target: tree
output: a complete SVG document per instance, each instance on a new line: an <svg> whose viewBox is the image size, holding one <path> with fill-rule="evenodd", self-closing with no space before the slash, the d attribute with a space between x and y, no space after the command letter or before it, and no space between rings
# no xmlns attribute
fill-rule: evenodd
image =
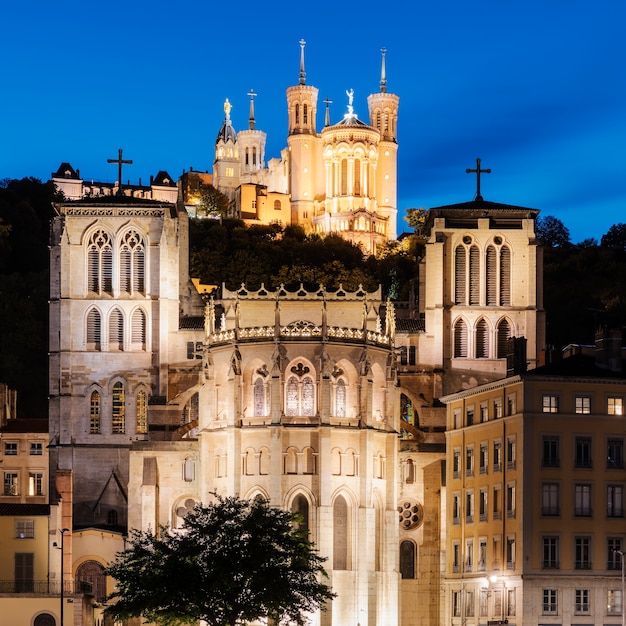
<svg viewBox="0 0 626 626"><path fill-rule="evenodd" d="M162 526L158 536L149 531L131 530L127 549L119 553L106 572L117 581L116 591L109 598L117 601L107 607L106 612L116 620L139 617L168 626L192 624L202 619L211 626L234 626L264 618L277 624L294 623L300 625L308 623L306 614L322 607L335 596L322 580L327 575L322 565L325 560L317 554L305 527L298 523L298 515L271 506L261 498L246 500L214 494L216 501L208 505L198 504L184 519L182 530L173 530Z"/></svg>
<svg viewBox="0 0 626 626"><path fill-rule="evenodd" d="M199 188L199 198L197 207L199 215L210 216L226 216L230 202L227 196L211 185L201 185Z"/></svg>
<svg viewBox="0 0 626 626"><path fill-rule="evenodd" d="M555 217L550 215L537 218L536 223L536 233L538 238L544 246L551 248L559 247L567 247L570 243L570 235L569 231L562 221Z"/></svg>
<svg viewBox="0 0 626 626"><path fill-rule="evenodd" d="M611 226L607 233L602 236L601 241L601 247L612 247L619 248L626 251L626 224L622 223L619 223Z"/></svg>

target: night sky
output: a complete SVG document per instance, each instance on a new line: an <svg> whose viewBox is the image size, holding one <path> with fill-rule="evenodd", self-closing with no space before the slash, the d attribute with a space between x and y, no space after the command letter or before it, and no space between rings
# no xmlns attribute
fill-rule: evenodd
<svg viewBox="0 0 626 626"><path fill-rule="evenodd" d="M26 1L2 7L0 49L2 68L0 179L33 176L47 181L62 161L69 161L86 180L116 181L118 167L106 163L121 148L134 165L124 167L124 180L145 183L162 168L177 178L184 169L212 170L214 142L223 118L223 101L229 97L236 131L247 127L250 88L256 92L256 127L269 133L265 159L279 156L287 137L286 88L298 83L300 39L306 40L306 80L319 89L318 131L324 126L324 98L331 98L331 123L339 122L347 108L346 89L354 89L354 109L361 120L368 121L366 95L379 91L381 48L386 47L387 90L399 96L399 208L432 207L473 199L477 177L464 173L480 159L493 172L482 177L482 196L487 200L537 208L564 221L575 243L594 236L598 241L611 225L626 220L626 1L530 0L441 1L382 3L296 3L279 0L269 3L191 1L179 4L142 0L50 3ZM401 217L398 230L409 229Z"/></svg>

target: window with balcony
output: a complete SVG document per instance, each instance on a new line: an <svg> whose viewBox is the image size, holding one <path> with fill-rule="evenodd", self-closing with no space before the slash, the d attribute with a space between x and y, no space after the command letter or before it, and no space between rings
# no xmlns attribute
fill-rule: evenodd
<svg viewBox="0 0 626 626"><path fill-rule="evenodd" d="M607 570L621 570L621 556L620 554L623 550L623 542L622 538L610 537L607 540Z"/></svg>
<svg viewBox="0 0 626 626"><path fill-rule="evenodd" d="M559 537L542 537L542 569L559 569Z"/></svg>
<svg viewBox="0 0 626 626"><path fill-rule="evenodd" d="M575 556L574 560L575 564L575 569L591 569L591 539L588 537L575 537Z"/></svg>
<svg viewBox="0 0 626 626"><path fill-rule="evenodd" d="M609 438L607 442L607 469L624 469L624 442L623 438Z"/></svg>
<svg viewBox="0 0 626 626"><path fill-rule="evenodd" d="M575 468L592 468L592 441L591 437L575 437Z"/></svg>
<svg viewBox="0 0 626 626"><path fill-rule="evenodd" d="M579 483L575 485L575 509L574 514L578 517L589 517L592 515L591 496L591 484L587 483Z"/></svg>

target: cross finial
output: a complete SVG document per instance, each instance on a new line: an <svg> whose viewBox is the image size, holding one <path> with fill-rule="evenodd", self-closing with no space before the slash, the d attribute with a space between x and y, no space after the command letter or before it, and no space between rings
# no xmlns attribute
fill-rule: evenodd
<svg viewBox="0 0 626 626"><path fill-rule="evenodd" d="M107 162L110 163L118 163L118 188L117 195L123 195L122 186L122 164L133 164L133 160L123 160L122 155L124 151L120 148L118 151L118 159L108 159Z"/></svg>
<svg viewBox="0 0 626 626"><path fill-rule="evenodd" d="M476 162L476 169L469 169L471 168L466 169L466 173L476 173L477 177L477 189L475 199L476 201L483 200L481 195L480 182L480 177L481 173L491 173L491 168L485 169L481 169L480 165L481 163L481 159L477 157Z"/></svg>
<svg viewBox="0 0 626 626"><path fill-rule="evenodd" d="M304 50L306 43L304 39L301 39L299 42L301 48L300 67L300 72L299 83L303 86L305 83L305 78L306 76L304 60Z"/></svg>
<svg viewBox="0 0 626 626"><path fill-rule="evenodd" d="M258 95L252 88L247 94L250 98L250 105L249 126L249 130L254 130L255 125L254 104L254 97Z"/></svg>

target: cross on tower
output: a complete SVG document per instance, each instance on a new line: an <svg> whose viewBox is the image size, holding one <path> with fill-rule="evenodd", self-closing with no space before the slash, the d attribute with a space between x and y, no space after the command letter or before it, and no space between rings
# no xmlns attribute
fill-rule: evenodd
<svg viewBox="0 0 626 626"><path fill-rule="evenodd" d="M122 164L133 164L133 160L123 160L122 156L123 150L119 148L118 153L118 159L108 159L107 162L110 163L118 163L118 190L117 195L123 195L122 188Z"/></svg>
<svg viewBox="0 0 626 626"><path fill-rule="evenodd" d="M480 173L491 173L491 169L480 169L481 159L477 157L476 162L476 169L466 169L466 173L476 173L477 177L477 190L475 200L482 200L480 185Z"/></svg>

